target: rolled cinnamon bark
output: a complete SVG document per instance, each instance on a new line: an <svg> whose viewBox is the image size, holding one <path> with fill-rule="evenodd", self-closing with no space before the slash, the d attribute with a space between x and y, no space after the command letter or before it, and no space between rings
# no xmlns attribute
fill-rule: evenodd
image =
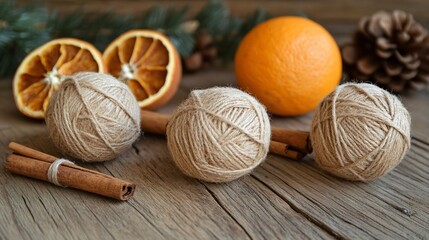
<svg viewBox="0 0 429 240"><path fill-rule="evenodd" d="M286 157L290 159L297 160L299 160L305 156L307 154L289 149L289 146L286 144L272 140L270 143L269 150L272 153Z"/></svg>
<svg viewBox="0 0 429 240"><path fill-rule="evenodd" d="M271 127L271 138L272 140L288 144L291 149L296 150L303 153L310 153L312 152L312 148L309 135L309 132L304 131L292 130L276 127Z"/></svg>
<svg viewBox="0 0 429 240"><path fill-rule="evenodd" d="M165 135L166 131L166 127L169 121L170 117L169 115L154 112L145 110L141 110L141 126L143 130L147 132L156 134ZM297 160L305 156L307 152L300 152L290 148L290 144L284 142L280 142L270 141L270 152L292 159ZM281 132L281 129L275 129L279 132Z"/></svg>
<svg viewBox="0 0 429 240"><path fill-rule="evenodd" d="M169 115L159 113L145 110L141 110L141 128L145 131L152 133L161 135L165 135L166 133L166 127L169 121L170 117Z"/></svg>
<svg viewBox="0 0 429 240"><path fill-rule="evenodd" d="M133 196L135 189L135 184L92 170L67 163L63 163L58 168L58 182L62 185L90 192L120 200L128 200ZM49 155L15 143L12 143L8 146L15 152L6 159L5 167L9 172L45 181L48 181L48 171L51 165L57 158L53 156Z"/></svg>

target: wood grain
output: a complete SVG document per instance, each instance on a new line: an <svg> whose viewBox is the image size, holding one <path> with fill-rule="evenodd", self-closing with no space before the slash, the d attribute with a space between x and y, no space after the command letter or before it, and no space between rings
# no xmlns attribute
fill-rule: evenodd
<svg viewBox="0 0 429 240"><path fill-rule="evenodd" d="M164 138L152 135L142 136L141 140L135 143L132 149L116 160L98 164L80 164L86 167L136 183L137 187L134 198L126 203L120 203L94 195L70 189L60 188L47 183L9 174L3 170L4 160L8 152L7 143L13 140L55 155L59 155L49 138L43 122L30 120L20 115L13 105L9 81L2 81L0 96L7 103L0 116L1 128L0 136L2 156L0 176L1 189L0 202L0 211L4 213L0 217L0 238L12 238L20 236L27 239L34 238L61 236L66 239L106 239L129 238L162 239L212 239L216 238L227 239L240 239L289 236L303 236L330 239L330 234L297 213L268 188L249 175L239 182L223 185L211 185L183 176L170 159ZM164 111L170 112L177 103L188 95L182 89L176 96L175 104L165 107ZM306 226L301 230L297 229L296 225ZM266 226L266 220L270 220L271 224ZM225 75L231 76L229 71Z"/></svg>
<svg viewBox="0 0 429 240"><path fill-rule="evenodd" d="M9 141L15 141L60 157L50 140L44 123L26 118L16 110L12 98L10 79L0 82L0 186L0 239L333 239L429 239L429 117L429 91L401 97L412 116L412 147L404 160L391 174L376 181L365 183L348 182L331 176L318 169L311 155L299 163L272 155L251 174L231 183L221 184L209 184L186 177L175 167L168 152L164 138L148 134L142 136L130 150L115 160L103 163L81 165L137 184L134 200L124 203L68 188L61 188L47 183L9 174L3 170L4 160L10 152L7 148ZM428 28L429 24L429 1L421 0L403 1L399 0L361 1L314 0L302 1L258 0L248 1L227 1L235 15L244 16L258 6L262 6L274 15L297 14L304 13L327 27L339 43L344 42L355 28L357 19L381 9L390 10L400 8L410 12ZM216 86L235 86L234 74L231 68L209 70L186 76L173 100L159 111L170 114L192 89ZM82 2L84 9L100 11L108 8L127 13L137 13L155 4L174 6L190 4L194 12L203 5L205 1L189 0L183 1L92 0ZM272 125L300 130L309 130L312 113L303 116L290 118L272 118ZM60 12L73 10L79 1L71 0L50 0L45 2L53 8L59 8Z"/></svg>
<svg viewBox="0 0 429 240"><path fill-rule="evenodd" d="M402 163L388 176L368 184L343 181L320 171L309 156L302 162L291 161L272 155L251 174L231 183L221 184L209 184L186 177L175 167L168 153L165 138L153 135L144 135L131 149L116 160L103 163L82 165L136 183L137 187L134 199L126 203L121 203L77 190L57 187L47 183L10 174L0 169L0 239L20 238L29 239L45 238L50 239L110 239L133 238L158 239L248 239L299 238L320 239L341 238L370 239L391 238L424 239L429 237L429 153L427 116L429 112L424 103L429 100L428 91L402 98L413 116L413 131L412 149ZM19 142L55 155L59 155L50 140L43 122L30 120L18 113L13 104L10 88L10 81L1 81L0 95L3 105L0 116L0 133L1 169L8 152L7 145L10 140ZM230 70L215 69L187 76L174 100L160 111L169 113L186 97L190 89L234 84L234 76ZM308 129L311 114L293 118L273 118L273 125L304 130Z"/></svg>

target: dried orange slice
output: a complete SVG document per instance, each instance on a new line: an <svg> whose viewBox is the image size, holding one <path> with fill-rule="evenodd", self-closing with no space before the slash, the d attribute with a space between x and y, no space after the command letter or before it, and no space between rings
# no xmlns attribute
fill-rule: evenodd
<svg viewBox="0 0 429 240"><path fill-rule="evenodd" d="M182 69L179 54L174 46L167 37L157 31L145 30L132 30L121 35L108 46L103 55L103 59L108 73L121 80L127 83L139 102L140 107L146 109L153 110L167 103L174 95L177 90L182 74Z"/></svg>
<svg viewBox="0 0 429 240"><path fill-rule="evenodd" d="M68 38L53 40L32 51L23 61L18 68L13 81L13 90L15 102L18 109L24 114L32 118L43 119L49 101L53 92L57 90L65 76L81 71L104 72L104 68L101 54L95 47L88 43L80 40Z"/></svg>

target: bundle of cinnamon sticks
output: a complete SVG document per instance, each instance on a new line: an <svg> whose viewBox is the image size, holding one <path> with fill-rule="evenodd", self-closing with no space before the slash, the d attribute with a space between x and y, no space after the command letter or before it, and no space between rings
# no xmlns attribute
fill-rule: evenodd
<svg viewBox="0 0 429 240"><path fill-rule="evenodd" d="M298 131L275 127L271 127L271 139L269 151L272 153L286 157L293 160L298 160L302 158L307 154L312 152L312 149L309 136L309 132L302 131ZM145 110L141 110L141 126L143 131L156 134L165 135L166 131L166 127L171 116L163 114Z"/></svg>
<svg viewBox="0 0 429 240"><path fill-rule="evenodd" d="M135 184L92 170L77 166L77 165L65 162L58 166L56 174L56 178L60 185L82 190L108 197L120 200L128 200L133 196L135 189ZM58 158L13 142L11 142L8 147L14 152L6 159L5 167L9 172L45 181L49 180L48 172L51 166Z"/></svg>

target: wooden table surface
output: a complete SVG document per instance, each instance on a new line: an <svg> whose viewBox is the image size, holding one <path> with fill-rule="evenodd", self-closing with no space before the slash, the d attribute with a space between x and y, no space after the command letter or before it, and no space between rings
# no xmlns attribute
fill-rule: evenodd
<svg viewBox="0 0 429 240"><path fill-rule="evenodd" d="M11 140L54 155L60 156L49 137L44 122L29 119L18 112L13 102L10 79L0 80L0 239L307 239L429 239L429 90L401 97L412 116L412 147L402 163L388 175L370 183L349 182L333 177L317 168L311 155L299 163L272 155L251 174L231 183L219 184L206 183L184 176L175 166L168 152L165 137L146 134L127 152L115 160L102 163L80 165L136 183L137 187L134 198L127 202L120 202L77 190L58 187L48 183L10 174L3 169L4 161L10 152L6 146ZM413 0L410 5L403 1L366 1L343 1L339 4L323 4L318 1L290 1L284 4L279 1L268 1L268 10L278 15L284 12L280 7L300 9L322 22L333 34L341 44L355 27L357 18L365 14L369 14L385 6L389 9L402 7L416 14L428 28L427 1L423 0ZM195 74L185 76L174 99L159 112L172 112L192 89L236 84L232 69L212 69ZM312 113L301 117L291 118L272 118L272 125L304 130L309 130ZM233 9L240 5L247 9L263 4L254 0L251 5L230 1ZM74 1L52 1L51 4L68 4ZM90 1L87 6L100 5L101 1ZM122 1L109 0L110 4L122 5ZM137 6L137 1L127 1Z"/></svg>
<svg viewBox="0 0 429 240"><path fill-rule="evenodd" d="M9 80L0 82L0 157L0 239L134 239L272 239L276 238L299 239L305 238L320 239L338 238L371 239L389 238L394 239L429 239L429 122L428 91L401 98L412 114L412 148L403 161L391 174L370 183L348 182L331 176L318 169L311 155L299 163L272 155L251 174L231 183L219 184L206 183L184 176L173 164L163 137L147 134L134 144L133 148L115 160L102 163L81 165L136 183L137 189L134 198L127 202L120 202L77 190L58 187L48 183L10 174L3 169L4 160L10 152L7 148L9 141L15 141L52 154L60 155L49 138L45 124L25 117L15 109ZM187 95L191 89L215 86L234 85L234 73L230 70L217 69L186 76L183 80L179 91L171 103L159 111L171 112ZM273 125L308 130L312 114L295 118L273 118Z"/></svg>

